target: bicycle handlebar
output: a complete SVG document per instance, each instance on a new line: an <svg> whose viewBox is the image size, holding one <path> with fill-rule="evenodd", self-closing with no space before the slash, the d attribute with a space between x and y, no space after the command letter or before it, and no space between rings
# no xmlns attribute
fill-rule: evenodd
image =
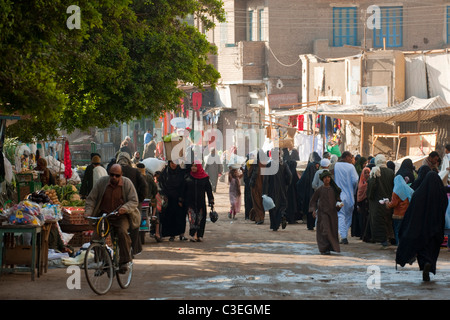
<svg viewBox="0 0 450 320"><path fill-rule="evenodd" d="M103 213L101 216L97 217L90 216L86 217L87 219L96 220L100 220L104 218L107 218L111 216L116 215L118 214L118 210L121 208L119 207L113 211L109 213Z"/></svg>

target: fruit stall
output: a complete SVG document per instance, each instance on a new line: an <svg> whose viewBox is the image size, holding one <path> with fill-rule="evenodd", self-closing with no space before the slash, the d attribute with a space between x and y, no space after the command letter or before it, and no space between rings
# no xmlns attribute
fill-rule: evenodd
<svg viewBox="0 0 450 320"><path fill-rule="evenodd" d="M83 243L90 242L93 228L84 220L84 207L85 201L81 199L78 188L74 185L58 186L54 185L50 186L47 185L26 195L24 199L15 204L11 201L0 209L0 227L5 235L4 242L5 253L2 255L6 258L2 266L7 264L15 266L25 264L37 265L39 275L46 271L48 263L49 236L52 229L63 244L65 251L70 255L74 253L73 247L81 247ZM20 230L26 231L31 230L38 230L37 242L28 240ZM32 256L36 256L35 252L39 252L37 259L30 260ZM8 231L14 228L14 233L8 234ZM14 271L15 267L10 269Z"/></svg>

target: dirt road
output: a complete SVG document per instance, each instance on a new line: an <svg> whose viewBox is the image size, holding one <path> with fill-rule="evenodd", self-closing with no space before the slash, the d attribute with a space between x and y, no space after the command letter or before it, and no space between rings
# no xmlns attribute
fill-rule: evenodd
<svg viewBox="0 0 450 320"><path fill-rule="evenodd" d="M260 226L243 219L243 209L236 220L231 220L226 216L229 205L226 183L221 183L216 194L216 208L220 216L216 223L207 222L204 242L198 243L179 241L170 242L166 239L160 244L147 237L143 252L135 259L133 284L124 291L115 282L108 295L98 296L91 291L81 274L81 289L69 289L66 282L71 274L66 274L66 268L53 268L33 282L28 274L3 274L0 278L0 300L26 299L65 300L211 300L219 301L242 300L315 300L332 299L336 300L433 299L446 299L450 297L450 252L443 248L439 257L437 275L431 275L431 281L424 284L417 263L396 270L394 261L395 246L383 251L379 245L364 243L355 238L350 238L348 245L341 245L342 253L325 256L319 254L316 244L314 231L308 231L305 224L288 225L286 229L275 232L269 229L268 213L266 223Z"/></svg>

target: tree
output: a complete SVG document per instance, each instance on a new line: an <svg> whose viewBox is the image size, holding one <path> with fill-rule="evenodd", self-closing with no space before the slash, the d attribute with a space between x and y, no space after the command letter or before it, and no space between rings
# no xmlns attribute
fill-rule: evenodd
<svg viewBox="0 0 450 320"><path fill-rule="evenodd" d="M208 55L216 53L216 49L199 30L182 21L190 14L196 15L206 29L213 28L215 20L224 21L223 3L219 0L153 0L128 1L100 0L94 1L80 0L75 4L81 8L80 29L68 29L65 21L72 15L67 12L67 4L59 0L42 0L15 2L8 0L0 0L0 98L1 112L9 114L17 112L27 117L8 128L8 136L17 136L23 141L30 141L33 137L43 139L56 136L59 128L71 132L77 128L82 130L95 126L102 128L117 123L144 116L157 118L163 111L177 108L183 93L177 86L180 81L192 84L202 89L204 85L215 86L220 75L208 61Z"/></svg>

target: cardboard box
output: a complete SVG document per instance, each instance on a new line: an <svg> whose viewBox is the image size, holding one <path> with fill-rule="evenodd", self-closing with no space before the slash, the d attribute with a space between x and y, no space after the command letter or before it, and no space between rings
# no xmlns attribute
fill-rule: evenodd
<svg viewBox="0 0 450 320"><path fill-rule="evenodd" d="M13 248L6 248L5 253L5 255L4 264L9 265L9 264L14 265L31 265L32 257L32 247L30 246L23 245L19 245Z"/></svg>

